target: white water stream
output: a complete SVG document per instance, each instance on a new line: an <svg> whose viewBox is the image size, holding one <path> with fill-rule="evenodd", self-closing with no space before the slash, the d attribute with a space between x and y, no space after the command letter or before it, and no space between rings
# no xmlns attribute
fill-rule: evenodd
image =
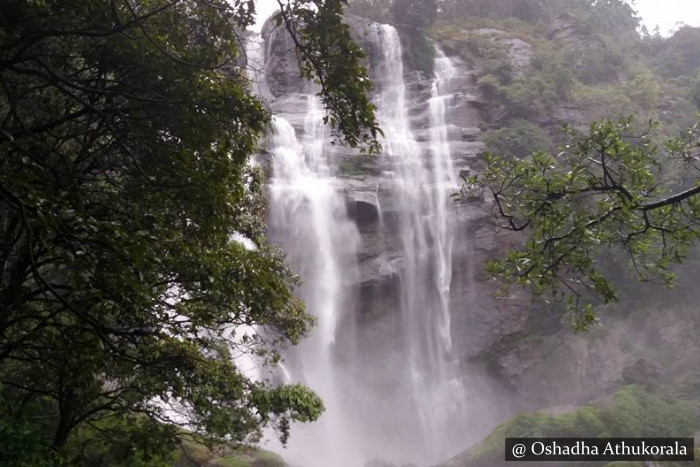
<svg viewBox="0 0 700 467"><path fill-rule="evenodd" d="M335 363L334 354L337 325L345 311L342 306L350 289L348 281L356 256L359 235L355 226L347 217L345 202L330 174L325 150L326 132L322 123L323 113L314 96L309 96L307 116L304 120L304 138L299 141L291 124L283 118L275 117L272 144L273 177L270 181L270 230L287 253L289 262L306 282L298 294L305 302L307 311L317 316L317 325L310 336L287 357L287 367L292 377L314 389L324 400L326 411L318 423L295 428L292 435L295 439L284 456L304 466L318 465L319 459L324 459L325 465L361 465L361 459L350 455L345 447L349 445L347 421L349 417L340 395L341 368Z"/></svg>
<svg viewBox="0 0 700 467"><path fill-rule="evenodd" d="M417 424L413 429L421 431L420 450L413 455L415 460L434 461L445 455L444 448L456 441L449 439L460 435L459 426L465 423L465 397L461 382L457 378L457 361L452 352L450 293L452 273L452 253L455 231L454 217L448 211L450 205L449 194L457 190L457 177L452 162L445 121L446 103L451 97L448 93L450 80L454 75L454 69L449 59L439 52L436 62L436 73L428 106L429 118L429 141L423 146L416 141L410 126L400 40L396 29L388 25L380 25L377 36L382 54L378 84L380 95L377 101L379 121L387 137L383 142L391 172L391 192L399 206L401 235L403 243L403 265L400 271L404 344L413 402L418 415Z"/></svg>

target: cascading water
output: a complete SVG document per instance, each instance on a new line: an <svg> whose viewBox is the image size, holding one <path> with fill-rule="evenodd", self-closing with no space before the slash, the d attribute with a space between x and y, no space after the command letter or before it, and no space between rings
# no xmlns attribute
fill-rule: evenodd
<svg viewBox="0 0 700 467"><path fill-rule="evenodd" d="M416 142L411 129L407 106L401 45L397 31L389 25L381 25L377 35L382 56L379 73L378 119L387 137L383 142L388 159L390 190L398 207L403 248L403 264L400 270L404 346L412 396L418 416L418 426L414 427L422 432L423 460L436 460L445 446L451 444L447 438L465 423L465 398L461 382L456 377L456 360L452 354L451 331L450 288L452 273L452 248L455 235L453 217L448 214L449 196L458 186L452 161L445 122L446 102L450 97L446 92L454 72L449 59L440 53L436 62L436 77L432 85L432 95L428 103L429 119L429 137L427 147Z"/></svg>
<svg viewBox="0 0 700 467"><path fill-rule="evenodd" d="M271 162L269 231L271 240L282 246L291 265L305 281L298 293L318 322L310 337L285 355L286 378L306 384L323 397L327 412L314 424L293 427L289 446L280 452L291 465L305 467L360 467L373 456L393 461L429 464L444 460L466 446L470 415L463 375L453 344L452 312L455 305L452 295L453 261L457 243L457 222L449 195L459 188L446 119L453 96L449 87L456 71L450 59L438 50L430 97L420 116L424 124L422 138L414 137L415 113L408 112L411 105L404 76L401 45L397 31L389 25L374 25L369 38L380 53L372 71L376 86L377 116L386 136L382 142L385 153L375 156L381 173L364 184L364 198L377 215L369 234L365 224L361 233L347 208L353 179L338 177L337 147L330 145L329 131L322 123L323 112L316 98L310 95L281 95L283 116L275 116L269 147ZM370 255L377 277L396 278L395 298L381 297L380 311L389 325L379 339L367 340L363 290Z"/></svg>
<svg viewBox="0 0 700 467"><path fill-rule="evenodd" d="M269 225L272 239L281 245L287 253L288 261L306 282L299 292L306 305L306 309L318 318L317 326L305 341L286 356L287 366L292 378L310 386L323 398L326 410L320 421L312 425L294 428L292 435L294 439L284 457L303 466L326 465L361 465L360 458L354 458L347 420L338 385L343 378L334 358L336 327L344 312L343 308L350 286L359 238L355 225L348 219L344 200L330 175L325 147L327 130L322 123L323 113L314 96L308 96L308 109L304 122L304 142L299 141L291 124L281 117L275 117L271 145L273 177L270 181L270 210Z"/></svg>
<svg viewBox="0 0 700 467"><path fill-rule="evenodd" d="M246 37L245 47L246 71L252 85L254 94L264 100L269 100L273 96L269 88L265 76L265 44L263 39L260 34L251 32Z"/></svg>

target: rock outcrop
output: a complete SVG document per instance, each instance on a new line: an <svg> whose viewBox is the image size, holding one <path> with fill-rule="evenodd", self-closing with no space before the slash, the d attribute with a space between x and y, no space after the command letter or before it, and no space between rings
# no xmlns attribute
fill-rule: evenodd
<svg viewBox="0 0 700 467"><path fill-rule="evenodd" d="M480 28L473 31L474 33L489 37L496 43L502 46L505 51L512 66L516 69L522 69L529 64L533 55L532 45L518 38L513 37L508 33L499 29L489 28Z"/></svg>

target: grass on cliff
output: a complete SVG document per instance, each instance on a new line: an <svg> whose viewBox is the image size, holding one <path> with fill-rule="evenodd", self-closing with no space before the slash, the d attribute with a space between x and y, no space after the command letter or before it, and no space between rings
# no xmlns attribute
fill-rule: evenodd
<svg viewBox="0 0 700 467"><path fill-rule="evenodd" d="M643 386L632 385L621 388L610 398L586 405L571 413L560 415L551 415L543 411L521 413L499 426L486 438L467 452L469 466L487 466L502 460L505 438L512 437L692 437L700 428L700 424L695 408L690 403ZM590 465L584 462L571 464L572 467ZM621 467L619 462L614 467Z"/></svg>

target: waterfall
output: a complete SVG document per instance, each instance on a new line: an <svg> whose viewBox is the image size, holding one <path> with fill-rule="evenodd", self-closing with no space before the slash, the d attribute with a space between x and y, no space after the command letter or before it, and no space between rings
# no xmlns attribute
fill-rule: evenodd
<svg viewBox="0 0 700 467"><path fill-rule="evenodd" d="M452 283L458 224L450 194L459 188L447 121L453 100L451 83L456 73L453 62L438 49L429 96L418 97L420 112L408 109L417 105L404 78L401 43L396 29L388 25L373 25L369 39L379 53L372 73L376 86L377 117L386 136L382 141L384 152L376 156L378 174L358 179L339 174L338 158L348 155L332 143L329 129L322 123L323 111L316 96L301 94L278 97L283 113L274 117L268 149L271 159L269 237L283 248L289 262L305 283L296 293L306 304L307 311L317 317L317 324L308 339L285 354L284 380L304 383L323 397L327 410L317 423L293 427L288 448L277 450L291 465L306 467L361 467L374 456L400 463L434 464L462 450L469 441L470 412L464 375L453 342L453 310L465 304L453 302ZM362 202L365 216L374 209L375 215L359 219L356 209L348 211L353 202ZM367 294L375 293L380 303L367 309ZM381 323L380 328L368 329L367 323Z"/></svg>
<svg viewBox="0 0 700 467"><path fill-rule="evenodd" d="M401 270L401 309L404 331L404 346L412 399L415 404L424 447L426 460L437 460L449 437L459 425L459 416L464 414L465 398L461 383L457 377L457 360L452 352L450 290L452 274L452 253L455 231L455 217L449 213L449 196L458 186L445 124L446 104L451 97L448 93L450 80L454 75L454 69L449 59L439 51L435 66L436 72L428 105L429 138L426 144L418 144L412 132L408 113L401 46L397 31L389 25L382 25L377 35L382 56L379 73L378 119L387 137L383 143L388 159L387 164L391 173L391 191L399 210L400 230L403 246L403 266Z"/></svg>
<svg viewBox="0 0 700 467"><path fill-rule="evenodd" d="M271 100L272 94L267 84L265 73L265 43L261 35L257 33L249 32L246 37L245 46L246 72L251 82L254 94L264 100Z"/></svg>
<svg viewBox="0 0 700 467"><path fill-rule="evenodd" d="M342 399L339 386L344 380L341 367L335 359L335 339L338 325L347 311L343 306L350 288L348 282L352 277L359 237L356 227L347 217L345 201L331 175L326 152L327 129L322 123L323 112L315 96L308 96L307 112L303 120L304 137L299 141L290 122L279 116L274 117L274 130L271 142L272 164L272 177L269 184L270 192L269 226L272 239L282 246L292 267L300 274L306 284L297 293L305 302L307 311L317 317L317 325L308 338L286 356L286 369L292 379L307 384L323 398L327 410L318 422L311 425L293 427L291 445L283 454L289 461L306 466L329 465L361 465L362 461L356 456L351 435L347 426L347 411Z"/></svg>

